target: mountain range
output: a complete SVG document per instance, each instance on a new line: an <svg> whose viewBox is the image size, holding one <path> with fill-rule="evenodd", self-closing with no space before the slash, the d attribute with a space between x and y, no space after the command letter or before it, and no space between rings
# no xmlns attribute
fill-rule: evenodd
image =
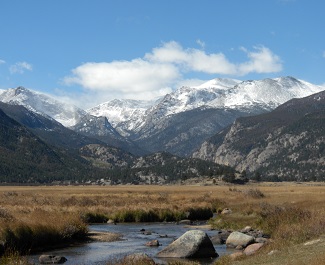
<svg viewBox="0 0 325 265"><path fill-rule="evenodd" d="M127 100L117 99L103 103L90 109L84 110L56 99L51 96L22 87L0 91L0 108L5 116L17 122L50 148L59 153L73 157L87 167L91 164L99 170L132 167L134 161L140 157L147 157L155 153L169 153L178 159L185 157L189 159L198 158L226 165L234 166L237 170L251 172L257 171L264 172L270 172L281 177L284 173L272 170L265 164L250 165L245 159L246 151L250 150L246 145L245 150L242 143L237 146L225 145L224 141L236 142L233 138L229 138L229 130L234 131L235 125L247 119L268 120L269 116L274 117L278 110L295 98L303 98L323 91L325 87L318 86L292 77L282 77L280 78L242 81L231 79L214 79L195 87L182 87L159 99L149 101ZM269 127L264 130L275 137L273 132L279 130L276 124L268 123ZM247 139L242 141L251 142L251 147L257 143L259 138L254 135L254 141ZM245 153L236 158L239 149ZM257 159L250 154L251 160ZM263 135L260 131L256 135Z"/></svg>

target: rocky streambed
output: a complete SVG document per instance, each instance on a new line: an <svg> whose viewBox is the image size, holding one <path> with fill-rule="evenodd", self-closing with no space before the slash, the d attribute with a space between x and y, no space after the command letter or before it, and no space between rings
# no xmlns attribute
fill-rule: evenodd
<svg viewBox="0 0 325 265"><path fill-rule="evenodd" d="M43 255L58 256L66 258L65 265L81 265L92 264L101 265L120 260L127 256L136 253L144 253L155 262L159 264L166 264L172 258L190 258L206 265L213 264L217 257L228 254L244 254L247 248L252 246L258 242L258 247L262 247L267 240L263 234L248 227L240 231L222 231L212 230L207 226L201 225L193 226L181 224L169 223L151 223L147 224L139 223L131 223L126 224L110 224L90 225L90 238L89 242L79 245L42 253ZM34 255L29 257L32 263L39 264L39 255ZM191 249L194 245L198 250ZM202 247L196 247L202 243ZM190 242L193 240L197 240L197 242ZM201 252L194 252L201 249ZM255 250L249 250L250 253Z"/></svg>

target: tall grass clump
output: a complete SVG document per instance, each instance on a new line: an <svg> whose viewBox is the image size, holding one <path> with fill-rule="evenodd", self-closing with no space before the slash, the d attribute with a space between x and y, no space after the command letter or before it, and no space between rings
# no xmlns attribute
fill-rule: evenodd
<svg viewBox="0 0 325 265"><path fill-rule="evenodd" d="M148 210L138 209L126 209L118 211L111 215L110 218L116 222L175 222L179 221L183 219L198 220L208 220L213 216L213 212L211 208L207 207L199 207L197 208L189 208L185 210L159 209L152 209Z"/></svg>
<svg viewBox="0 0 325 265"><path fill-rule="evenodd" d="M4 252L11 251L15 251L19 253L24 254L38 250L44 249L50 247L66 244L78 240L85 239L88 233L87 225L79 219L73 218L62 218L63 220L59 220L55 223L41 223L42 219L38 222L29 223L25 222L9 223L2 223L0 230L0 239L3 243Z"/></svg>
<svg viewBox="0 0 325 265"><path fill-rule="evenodd" d="M88 224L93 223L106 223L108 220L109 219L107 215L102 213L86 212L88 213L83 213L81 214L81 218L84 222Z"/></svg>
<svg viewBox="0 0 325 265"><path fill-rule="evenodd" d="M325 217L323 213L303 209L299 207L289 206L276 206L267 204L263 204L261 207L260 217L261 215L260 224L261 228L267 233L271 234L273 239L279 243L292 244L301 243L311 239L325 233Z"/></svg>
<svg viewBox="0 0 325 265"><path fill-rule="evenodd" d="M180 212L174 211L167 209L149 210L135 209L137 210L125 209L127 210L122 210L117 212L111 216L111 220L112 219L117 222L157 222L168 221L166 222L173 221L179 221L185 214Z"/></svg>

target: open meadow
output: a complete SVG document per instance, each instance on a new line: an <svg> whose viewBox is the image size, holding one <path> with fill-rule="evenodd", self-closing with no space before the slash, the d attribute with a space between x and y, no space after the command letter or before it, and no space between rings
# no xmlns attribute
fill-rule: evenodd
<svg viewBox="0 0 325 265"><path fill-rule="evenodd" d="M271 242L256 256L233 261L225 257L220 259L217 264L325 264L325 254L319 249L324 249L325 241L325 185L321 183L266 183L233 186L225 185L193 186L41 186L34 187L4 186L0 187L0 240L4 242L2 251L16 251L20 253L25 253L82 240L87 237L87 223L94 222L105 222L109 219L119 222L175 221L188 218L193 220L202 219L214 213L219 213L225 208L231 209L232 213L227 215L216 214L216 218L210 219L209 224L216 229L240 229L247 226L262 230L271 235ZM304 246L305 242L318 239L315 244ZM279 251L277 255L266 255L273 250Z"/></svg>

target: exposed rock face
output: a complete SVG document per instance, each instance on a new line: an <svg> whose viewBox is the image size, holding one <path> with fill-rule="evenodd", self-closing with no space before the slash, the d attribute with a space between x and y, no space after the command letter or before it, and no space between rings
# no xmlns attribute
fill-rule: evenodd
<svg viewBox="0 0 325 265"><path fill-rule="evenodd" d="M207 234L203 231L197 230L190 230L184 234L164 249L157 254L157 257L166 258L203 258L216 257L218 256L210 239Z"/></svg>
<svg viewBox="0 0 325 265"><path fill-rule="evenodd" d="M237 119L232 125L217 134L202 144L200 149L193 153L192 157L199 158L234 167L239 171L258 172L267 180L276 181L279 179L290 180L323 180L325 161L325 91L300 99L293 99L280 106L272 112L256 116Z"/></svg>
<svg viewBox="0 0 325 265"><path fill-rule="evenodd" d="M226 241L226 245L229 247L236 247L238 246L245 247L250 244L254 242L256 242L255 241L254 237L250 236L240 232L235 231L230 234Z"/></svg>

